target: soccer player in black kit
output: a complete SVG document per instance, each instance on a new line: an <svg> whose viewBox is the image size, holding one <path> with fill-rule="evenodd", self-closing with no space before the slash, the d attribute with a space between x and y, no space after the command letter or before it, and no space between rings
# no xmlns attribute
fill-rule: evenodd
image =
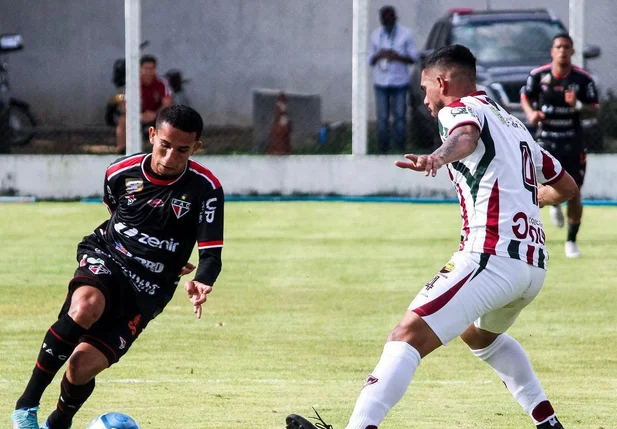
<svg viewBox="0 0 617 429"><path fill-rule="evenodd" d="M196 242L199 250L199 262L194 279L186 282L184 286L197 317L201 317L202 308L221 269L221 253L223 245L223 218L224 196L220 182L209 170L189 158L201 145L202 119L196 111L187 106L173 105L162 110L148 135L153 148L152 154L139 154L119 159L107 168L104 187L104 203L108 206L111 216L77 246L78 267L69 285L67 298L57 320L46 333L30 380L22 396L18 399L12 419L14 429L38 429L37 412L42 394L60 368L67 362L67 368L61 383L61 394L55 409L41 427L52 429L69 429L73 417L94 390L96 374L120 360L150 321L160 313L171 299L182 275L190 273L195 268L188 261Z"/></svg>
<svg viewBox="0 0 617 429"><path fill-rule="evenodd" d="M573 42L568 33L559 33L553 39L551 51L552 62L532 71L522 92L521 105L529 121L538 127L536 138L542 147L556 157L564 168L574 179L579 187L583 185L586 167L586 154L581 125L581 116L589 117L597 115L599 106L597 92L592 78L585 70L572 65L571 58L574 53ZM576 241L581 221L583 209L580 194L567 203L568 230L565 251L567 258L581 257ZM552 206L550 210L551 218L558 227L564 227L564 217L560 206Z"/></svg>

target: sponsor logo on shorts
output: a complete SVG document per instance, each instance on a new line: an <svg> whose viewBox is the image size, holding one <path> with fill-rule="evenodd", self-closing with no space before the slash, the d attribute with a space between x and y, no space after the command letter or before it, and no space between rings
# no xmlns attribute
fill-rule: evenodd
<svg viewBox="0 0 617 429"><path fill-rule="evenodd" d="M190 202L179 199L173 198L171 202L172 209L176 217L179 219L188 213L190 209L191 204Z"/></svg>
<svg viewBox="0 0 617 429"><path fill-rule="evenodd" d="M425 286L425 288L427 291L432 289L434 286L437 280L439 280L440 276L438 275L437 275L431 279Z"/></svg>
<svg viewBox="0 0 617 429"><path fill-rule="evenodd" d="M141 321L141 314L137 314L132 320L128 322L128 326L130 330L132 335L135 336L137 332L137 329Z"/></svg>
<svg viewBox="0 0 617 429"><path fill-rule="evenodd" d="M125 181L126 192L129 193L134 193L139 192L143 190L143 179L139 178L126 178Z"/></svg>
<svg viewBox="0 0 617 429"><path fill-rule="evenodd" d="M111 272L108 268L103 265L89 265L88 268L93 274L98 275L107 275L111 274Z"/></svg>

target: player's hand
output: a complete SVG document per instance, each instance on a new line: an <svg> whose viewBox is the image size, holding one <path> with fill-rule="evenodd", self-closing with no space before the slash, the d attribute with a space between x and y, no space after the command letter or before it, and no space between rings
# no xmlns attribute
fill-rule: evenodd
<svg viewBox="0 0 617 429"><path fill-rule="evenodd" d="M569 105L573 107L576 105L576 100L577 102L575 90L570 89L564 91L565 102Z"/></svg>
<svg viewBox="0 0 617 429"><path fill-rule="evenodd" d="M187 293L189 299L193 305L193 310L197 317L197 318L201 318L202 312L202 305L207 301L207 296L212 290L212 286L206 285L194 280L189 281L185 282L184 288Z"/></svg>
<svg viewBox="0 0 617 429"><path fill-rule="evenodd" d="M189 262L187 262L187 264L183 267L181 271L180 276L184 276L189 274L195 270L196 266L194 265Z"/></svg>
<svg viewBox="0 0 617 429"><path fill-rule="evenodd" d="M533 125L537 126L539 122L541 122L544 118L545 120L545 115L543 112L539 111L533 111L528 119Z"/></svg>
<svg viewBox="0 0 617 429"><path fill-rule="evenodd" d="M444 165L443 159L439 156L431 154L429 155L424 155L406 154L405 157L408 161L395 161L395 165L400 168L405 168L420 172L424 172L426 176L430 176L435 177L438 169Z"/></svg>

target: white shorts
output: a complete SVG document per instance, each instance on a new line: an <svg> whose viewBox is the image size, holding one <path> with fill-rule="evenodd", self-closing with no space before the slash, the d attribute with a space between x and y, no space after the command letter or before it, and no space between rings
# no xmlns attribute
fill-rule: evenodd
<svg viewBox="0 0 617 429"><path fill-rule="evenodd" d="M499 256L466 252L456 252L451 259L432 280L428 282L411 303L409 308L424 319L444 345L459 336L473 323L479 328L494 333L503 333L513 324L521 311L525 307L535 298L541 289L546 275L546 270L528 264L520 260Z"/></svg>

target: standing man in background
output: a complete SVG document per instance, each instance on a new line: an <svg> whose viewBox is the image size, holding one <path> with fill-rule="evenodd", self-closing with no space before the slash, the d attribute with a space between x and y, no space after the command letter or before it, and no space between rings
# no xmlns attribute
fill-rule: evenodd
<svg viewBox="0 0 617 429"><path fill-rule="evenodd" d="M381 152L387 152L390 147L390 126L389 121L391 110L394 118L395 141L398 150L405 152L406 132L406 115L407 93L410 80L408 66L417 60L417 53L414 40L410 29L397 23L397 15L393 6L383 6L379 12L382 26L374 30L370 39L370 46L369 63L374 69L374 81L379 148Z"/></svg>
<svg viewBox="0 0 617 429"><path fill-rule="evenodd" d="M574 179L579 187L583 185L586 168L586 150L582 132L581 117L597 116L599 106L596 88L590 74L581 68L574 66L571 61L574 51L572 38L566 33L561 33L554 36L551 51L552 62L533 70L528 78L521 97L521 105L529 121L538 127L536 138L540 145L558 159L562 166ZM565 252L567 258L576 258L581 256L576 241L581 221L583 210L580 193L567 203L568 230ZM558 228L564 227L564 216L560 205L550 206L550 218Z"/></svg>

